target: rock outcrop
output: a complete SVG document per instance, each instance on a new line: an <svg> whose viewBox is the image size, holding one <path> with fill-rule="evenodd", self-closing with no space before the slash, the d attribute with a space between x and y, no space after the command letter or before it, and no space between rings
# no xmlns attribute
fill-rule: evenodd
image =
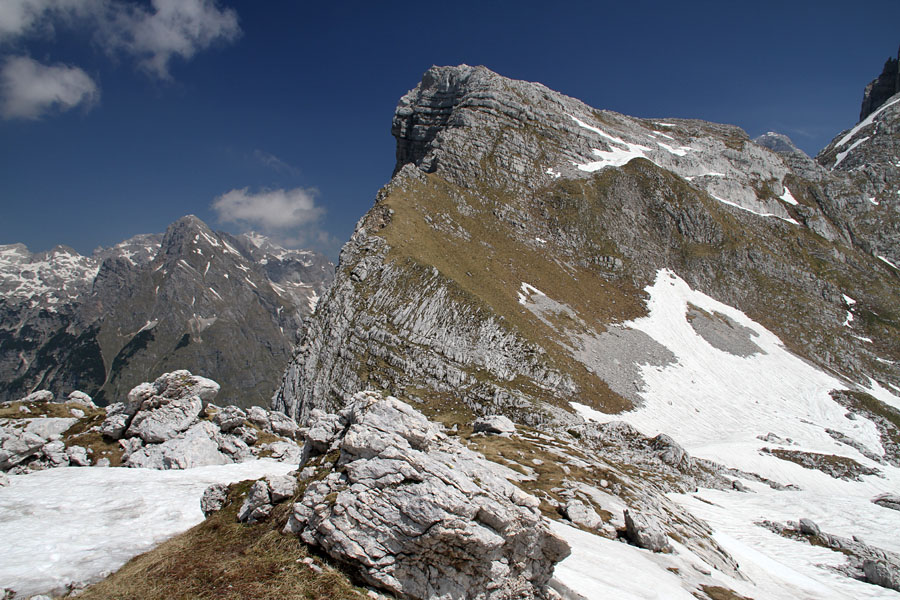
<svg viewBox="0 0 900 600"><path fill-rule="evenodd" d="M896 58L889 58L885 63L881 74L866 86L861 106L859 120L863 120L882 105L895 94L900 93L900 48Z"/></svg>
<svg viewBox="0 0 900 600"><path fill-rule="evenodd" d="M539 502L496 474L497 467L448 437L406 403L371 391L355 394L351 402L337 415L318 415L308 431L317 433L307 443L315 474L294 508L286 529L358 572L366 582L406 598L502 599L543 597L555 563L570 553L566 543L548 530L537 508ZM244 513L258 510L257 501L264 497L262 484L258 493L248 498Z"/></svg>

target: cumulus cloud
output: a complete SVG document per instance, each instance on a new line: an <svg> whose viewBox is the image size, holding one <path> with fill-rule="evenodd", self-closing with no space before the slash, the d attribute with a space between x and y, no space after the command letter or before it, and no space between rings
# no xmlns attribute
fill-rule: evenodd
<svg viewBox="0 0 900 600"><path fill-rule="evenodd" d="M217 213L219 221L235 223L244 226L257 227L267 231L285 230L313 224L319 221L324 214L324 209L315 203L316 190L303 188L266 190L255 193L250 192L248 188L232 190L216 198L212 204L213 210Z"/></svg>
<svg viewBox="0 0 900 600"><path fill-rule="evenodd" d="M237 13L232 9L220 9L217 0L152 0L150 7L130 1L116 0L0 0L0 42L11 42L30 35L52 33L57 25L72 27L87 25L94 31L94 40L112 56L124 54L135 59L142 70L163 80L171 79L169 68L173 58L190 59L197 53L219 43L227 43L236 40L241 34Z"/></svg>
<svg viewBox="0 0 900 600"><path fill-rule="evenodd" d="M61 64L50 66L44 65L26 56L19 56L7 59L0 70L0 112L4 119L37 119L50 112L63 112L81 105L88 109L99 100L100 93L95 81L80 68Z"/></svg>
<svg viewBox="0 0 900 600"><path fill-rule="evenodd" d="M112 52L122 50L136 58L143 69L162 79L170 79L169 62L175 57L190 59L198 52L215 44L235 41L241 33L236 12L231 9L220 10L215 0L153 0L151 12L137 5L111 4L112 10L107 12L101 27L100 42Z"/></svg>

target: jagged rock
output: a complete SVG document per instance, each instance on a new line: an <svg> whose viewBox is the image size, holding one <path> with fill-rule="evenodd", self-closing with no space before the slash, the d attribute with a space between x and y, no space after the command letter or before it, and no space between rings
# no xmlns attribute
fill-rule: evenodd
<svg viewBox="0 0 900 600"><path fill-rule="evenodd" d="M404 402L372 392L357 393L339 418L344 425L338 444L343 473L331 472L322 480L310 484L300 501L296 503L286 529L300 535L303 540L358 570L365 582L409 598L464 598L495 599L512 597L531 598L542 595L555 563L570 553L566 543L548 531L537 509L538 501L495 474L482 457L464 448Z"/></svg>
<svg viewBox="0 0 900 600"><path fill-rule="evenodd" d="M654 519L645 515L633 514L630 510L625 510L624 515L626 529L625 533L626 537L630 542L639 547L656 552L671 553L673 549L668 540L668 537L660 525Z"/></svg>
<svg viewBox="0 0 900 600"><path fill-rule="evenodd" d="M867 85L864 91L864 97L861 106L859 119L861 121L881 106L894 95L900 92L900 49L896 58L888 58L885 63L881 74Z"/></svg>
<svg viewBox="0 0 900 600"><path fill-rule="evenodd" d="M164 374L155 380L153 385L157 389L156 394L170 399L182 399L196 396L206 403L213 402L220 389L220 384L210 379L192 374L186 370L178 370L173 372Z"/></svg>
<svg viewBox="0 0 900 600"><path fill-rule="evenodd" d="M275 411L269 411L268 415L269 419L269 428L271 432L277 435L292 438L297 434L299 427L296 422L285 414Z"/></svg>
<svg viewBox="0 0 900 600"><path fill-rule="evenodd" d="M863 569L866 580L870 583L886 588L900 591L900 571L894 566L889 565L885 562L873 560L866 560L863 564Z"/></svg>
<svg viewBox="0 0 900 600"><path fill-rule="evenodd" d="M47 440L32 433L7 427L0 427L0 470L5 471L23 462L40 451Z"/></svg>
<svg viewBox="0 0 900 600"><path fill-rule="evenodd" d="M268 476L266 479L273 504L278 503L291 497L296 493L297 487L297 479L293 476L289 474L281 476Z"/></svg>
<svg viewBox="0 0 900 600"><path fill-rule="evenodd" d="M200 422L181 434L163 443L144 446L130 455L124 463L124 466L159 469L184 469L202 466L227 464L233 461L219 450L217 439L219 432L215 425L209 422Z"/></svg>
<svg viewBox="0 0 900 600"><path fill-rule="evenodd" d="M813 521L809 519L803 518L799 520L799 528L800 532L806 535L815 536L820 535L821 531L818 525Z"/></svg>
<svg viewBox="0 0 900 600"><path fill-rule="evenodd" d="M130 422L130 415L126 413L126 404L122 403L115 403L107 407L107 416L100 426L100 431L102 435L114 439L120 439L124 434Z"/></svg>
<svg viewBox="0 0 900 600"><path fill-rule="evenodd" d="M270 493L269 487L266 480L258 480L252 486L237 516L238 520L250 524L264 519L269 516L272 509L272 499Z"/></svg>
<svg viewBox="0 0 900 600"><path fill-rule="evenodd" d="M67 400L69 402L77 403L89 408L95 408L97 407L92 398L87 394L83 392L77 390L72 392L68 395Z"/></svg>
<svg viewBox="0 0 900 600"><path fill-rule="evenodd" d="M100 468L110 467L111 463L109 458L104 457L99 459L98 459L95 464L96 467L102 467Z"/></svg>
<svg viewBox="0 0 900 600"><path fill-rule="evenodd" d="M339 416L334 414L327 414L321 410L315 409L310 413L309 422L309 427L305 435L306 443L312 452L317 453L324 453L339 436L344 427Z"/></svg>
<svg viewBox="0 0 900 600"><path fill-rule="evenodd" d="M872 499L872 502L880 506L891 509L900 511L900 495L892 493L883 493Z"/></svg>
<svg viewBox="0 0 900 600"><path fill-rule="evenodd" d="M90 466L91 462L87 452L87 449L81 446L74 445L66 447L66 452L69 464L76 466Z"/></svg>
<svg viewBox="0 0 900 600"><path fill-rule="evenodd" d="M247 416L246 412L237 406L226 406L218 411L213 418L213 422L217 424L221 431L225 433L229 432L243 424Z"/></svg>
<svg viewBox="0 0 900 600"><path fill-rule="evenodd" d="M473 431L476 433L482 432L490 434L506 434L515 433L516 429L515 425L509 418L502 415L489 415L477 419L473 424Z"/></svg>
<svg viewBox="0 0 900 600"><path fill-rule="evenodd" d="M199 415L203 407L201 398L197 396L190 396L183 398L173 399L162 405L151 410L141 410L134 417L125 434L128 438L138 436L147 443L160 443L171 439L189 428L198 421Z"/></svg>
<svg viewBox="0 0 900 600"><path fill-rule="evenodd" d="M42 453L46 459L50 462L50 465L55 467L69 465L69 460L66 451L65 444L61 441L57 440L48 443L42 447Z"/></svg>
<svg viewBox="0 0 900 600"><path fill-rule="evenodd" d="M247 419L252 423L261 429L267 431L271 431L271 424L269 414L270 413L263 408L258 406L252 406L247 409Z"/></svg>
<svg viewBox="0 0 900 600"><path fill-rule="evenodd" d="M226 434L219 436L219 450L232 458L236 462L242 462L254 456L249 446L239 437Z"/></svg>
<svg viewBox="0 0 900 600"><path fill-rule="evenodd" d="M132 416L140 409L145 401L157 394L157 389L154 383L144 382L139 384L130 390L127 395L127 400L124 404L124 412Z"/></svg>
<svg viewBox="0 0 900 600"><path fill-rule="evenodd" d="M590 530L602 528L603 524L602 518L598 515L594 509L586 505L581 501L573 499L567 502L562 510L565 517L577 525L584 527Z"/></svg>
<svg viewBox="0 0 900 600"><path fill-rule="evenodd" d="M204 515L207 516L222 509L227 501L228 489L228 485L219 483L207 487L200 500L201 509Z"/></svg>
<svg viewBox="0 0 900 600"><path fill-rule="evenodd" d="M668 435L664 434L659 434L650 441L653 449L659 453L660 458L663 462L681 470L687 470L691 468L691 459L688 453Z"/></svg>
<svg viewBox="0 0 900 600"><path fill-rule="evenodd" d="M238 438L248 446L252 446L258 441L258 435L254 429L250 427L245 427L241 426L234 429L231 433Z"/></svg>

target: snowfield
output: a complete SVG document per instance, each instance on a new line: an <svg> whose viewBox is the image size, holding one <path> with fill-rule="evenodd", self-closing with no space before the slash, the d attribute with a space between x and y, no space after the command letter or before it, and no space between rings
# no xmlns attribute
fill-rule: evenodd
<svg viewBox="0 0 900 600"><path fill-rule="evenodd" d="M134 556L149 550L165 540L203 521L199 500L205 488L214 483L228 483L288 473L295 465L262 459L242 463L182 470L161 471L145 469L84 467L56 468L25 475L12 475L8 486L0 488L0 583L0 589L12 588L22 597L43 593L62 593L69 583L94 582L114 571Z"/></svg>
<svg viewBox="0 0 900 600"><path fill-rule="evenodd" d="M900 469L874 462L855 449L832 438L825 429L837 430L879 455L884 453L875 425L865 418L847 419L845 409L830 397L829 390L846 389L848 385L790 353L775 335L737 310L692 289L673 272L662 269L647 290L649 315L623 325L644 332L673 353L678 360L666 365L641 365L640 395L644 404L630 413L609 415L572 403L584 418L602 422L623 419L648 436L666 432L693 455L756 474L799 489L779 490L748 480L741 481L752 493L701 489L693 494L673 495L674 499L713 527L716 539L734 556L751 582L730 582L731 589L755 598L900 598L899 593L844 577L821 566L843 564L843 554L779 536L755 524L764 519L782 522L810 518L828 533L845 537L859 536L870 545L900 553L900 513L871 503L873 496L900 490ZM743 357L714 347L693 329L686 316L690 305L725 317L745 333L760 351ZM761 448L779 448L844 456L879 470L881 475L863 475L860 481L841 480L761 452ZM900 407L900 398L871 381L859 387L875 390L882 401ZM785 439L783 444L760 440L771 432ZM595 552L604 542L594 542L586 551Z"/></svg>

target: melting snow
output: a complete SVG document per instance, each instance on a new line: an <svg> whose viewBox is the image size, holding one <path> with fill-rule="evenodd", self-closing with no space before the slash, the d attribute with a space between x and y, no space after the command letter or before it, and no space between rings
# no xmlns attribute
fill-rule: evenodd
<svg viewBox="0 0 900 600"><path fill-rule="evenodd" d="M679 156L685 156L688 152L693 150L693 148L686 146L680 146L676 148L668 145L661 142L657 142L657 145L674 155Z"/></svg>
<svg viewBox="0 0 900 600"><path fill-rule="evenodd" d="M864 142L871 138L867 136L860 139L853 143L850 147L843 151L837 154L835 162L830 169L836 168L846 157L851 151Z"/></svg>
<svg viewBox="0 0 900 600"><path fill-rule="evenodd" d="M869 115L854 127L835 145L835 148L841 147L853 137L857 133L862 129L872 123L878 114L879 114L889 107L899 102L900 102L900 97L890 102L888 102ZM838 165L836 161L835 166Z"/></svg>
<svg viewBox="0 0 900 600"><path fill-rule="evenodd" d="M548 167L545 172L547 174L551 176L555 179L561 177L561 173L553 169Z"/></svg>
<svg viewBox="0 0 900 600"><path fill-rule="evenodd" d="M13 588L23 597L39 593L62 592L68 582L94 581L117 569L129 559L202 521L199 500L206 487L217 482L226 483L288 473L295 465L263 459L242 463L175 471L91 467L51 469L30 474L10 476L10 485L0 489L0 539L16 543L0 543L0 588Z"/></svg>
<svg viewBox="0 0 900 600"><path fill-rule="evenodd" d="M890 266L896 270L900 271L900 267L899 267L885 257L881 255L878 255L877 258L879 259Z"/></svg>
<svg viewBox="0 0 900 600"><path fill-rule="evenodd" d="M797 225L801 224L792 218L779 216L773 213L767 213L759 212L743 206L737 203L729 201L717 196L710 194L711 197L720 202L726 204L762 217L775 217L787 222Z"/></svg>
<svg viewBox="0 0 900 600"><path fill-rule="evenodd" d="M570 115L570 116L578 125L599 135L611 143L613 149L608 151L593 149L592 153L601 160L582 164L573 163L582 171L593 172L608 166L621 167L634 158L647 158L646 152L651 148L637 144L633 144L613 136Z"/></svg>
<svg viewBox="0 0 900 600"><path fill-rule="evenodd" d="M543 292L539 290L535 287L525 282L522 282L518 294L518 302L523 305L527 304L528 297L532 294L536 294L542 296L546 296Z"/></svg>
<svg viewBox="0 0 900 600"><path fill-rule="evenodd" d="M795 206L799 204L797 200L793 196L787 186L785 184L784 188L784 192L779 198L783 201L791 205L795 205Z"/></svg>
<svg viewBox="0 0 900 600"><path fill-rule="evenodd" d="M756 494L704 490L675 498L713 526L716 539L732 552L758 588L757 594L738 591L752 597L781 598L833 598L896 597L895 593L831 573L817 564L840 564L844 558L838 553L785 539L753 524L763 518L781 521L810 517L828 532L847 537L860 534L869 544L900 552L900 541L896 536L897 514L872 504L869 499L882 492L895 491L900 483L900 469L872 462L855 449L834 440L825 429L838 430L876 453L883 452L876 427L866 418L846 419L846 410L829 396L831 390L846 389L844 383L790 353L775 335L737 310L693 289L672 271L660 270L654 284L647 288L649 315L623 325L644 332L673 353L677 360L665 366L642 365L641 406L629 413L609 415L572 403L583 417L600 421L625 420L649 437L665 431L694 455L758 474L783 484L795 484L800 490L774 490L765 485L744 481ZM795 441L792 449L845 456L881 471L885 477L866 476L860 481L843 481L759 451L769 445L756 437L770 432ZM686 318L688 304L723 315L751 331L753 342L763 351L744 358L715 348L698 335ZM868 393L900 409L900 398L870 379ZM695 494L713 505L694 499Z"/></svg>

